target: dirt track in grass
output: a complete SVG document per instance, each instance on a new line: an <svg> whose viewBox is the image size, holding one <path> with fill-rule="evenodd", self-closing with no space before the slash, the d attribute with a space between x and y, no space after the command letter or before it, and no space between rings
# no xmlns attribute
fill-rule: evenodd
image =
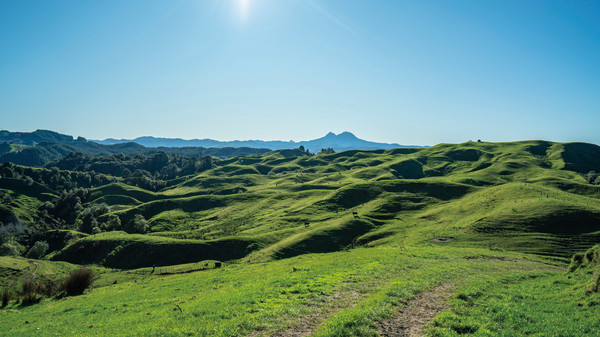
<svg viewBox="0 0 600 337"><path fill-rule="evenodd" d="M440 312L444 310L449 306L445 303L449 297L453 286L451 284L443 283L436 287L423 293L419 294L417 298L408 302L405 306L401 307L396 317L378 322L378 326L381 336L392 337L405 337L422 336L424 332L422 328L436 316Z"/></svg>

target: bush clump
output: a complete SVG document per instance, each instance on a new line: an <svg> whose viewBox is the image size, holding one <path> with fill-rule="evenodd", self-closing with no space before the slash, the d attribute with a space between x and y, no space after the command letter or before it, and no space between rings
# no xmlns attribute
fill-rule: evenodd
<svg viewBox="0 0 600 337"><path fill-rule="evenodd" d="M573 256L568 271L573 272L581 268L598 268L600 265L600 245L595 245L584 253L578 253Z"/></svg>
<svg viewBox="0 0 600 337"><path fill-rule="evenodd" d="M31 249L27 252L26 257L36 259L40 259L45 255L49 248L49 246L47 242L43 241L38 241L30 248Z"/></svg>
<svg viewBox="0 0 600 337"><path fill-rule="evenodd" d="M10 292L9 292L8 288L4 288L0 296L2 301L2 307L6 307L8 304L11 298Z"/></svg>
<svg viewBox="0 0 600 337"><path fill-rule="evenodd" d="M72 272L69 277L65 279L64 284L64 289L67 295L71 296L76 295L82 294L85 290L91 286L94 280L94 273L91 269L87 268L81 268Z"/></svg>
<svg viewBox="0 0 600 337"><path fill-rule="evenodd" d="M7 242L0 245L0 256L18 256L21 254L21 250L19 246L13 243L9 243Z"/></svg>
<svg viewBox="0 0 600 337"><path fill-rule="evenodd" d="M28 278L27 278L23 280L22 287L22 292L23 296L22 303L24 305L28 305L32 304L37 303L41 300L41 298L38 294L38 286L32 279Z"/></svg>

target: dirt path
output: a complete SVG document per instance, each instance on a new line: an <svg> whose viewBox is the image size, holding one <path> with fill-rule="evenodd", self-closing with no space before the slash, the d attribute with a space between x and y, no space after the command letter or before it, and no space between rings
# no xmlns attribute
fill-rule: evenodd
<svg viewBox="0 0 600 337"><path fill-rule="evenodd" d="M443 283L438 286L428 291L419 294L417 298L408 302L405 306L401 308L397 316L391 319L378 322L379 331L381 336L392 337L414 337L423 335L422 327L427 323L436 315L448 307L445 301L449 298L452 284Z"/></svg>
<svg viewBox="0 0 600 337"><path fill-rule="evenodd" d="M42 265L38 262L32 261L27 261L30 263L34 265L35 266L34 270L30 275L32 279L35 279L37 277L37 273L39 270L41 266Z"/></svg>

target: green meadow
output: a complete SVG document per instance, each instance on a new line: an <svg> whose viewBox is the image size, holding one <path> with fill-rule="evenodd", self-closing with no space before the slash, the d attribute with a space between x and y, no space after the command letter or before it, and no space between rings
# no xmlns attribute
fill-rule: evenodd
<svg viewBox="0 0 600 337"><path fill-rule="evenodd" d="M508 143L485 143L441 144L430 148L359 151L311 155L301 150L283 150L216 161L215 168L163 182L165 187L154 191L127 184L118 176L90 188L81 208L98 209L93 230L86 231L76 220L47 228L43 237L50 247L40 258L0 256L0 289L9 289L12 299L0 311L0 335L13 336L47 335L220 336L380 336L382 323L391 320L423 294L444 290L444 307L420 331L431 336L581 336L600 335L599 259L595 245L600 243L600 186L586 182L585 173L600 169L600 147L590 144L527 141ZM27 186L16 178L0 178L0 190L10 197L9 210L24 222L41 221L40 208L63 193L36 182ZM38 303L24 305L19 299L23 281L60 280L84 265L95 272L94 284L80 296L41 296Z"/></svg>

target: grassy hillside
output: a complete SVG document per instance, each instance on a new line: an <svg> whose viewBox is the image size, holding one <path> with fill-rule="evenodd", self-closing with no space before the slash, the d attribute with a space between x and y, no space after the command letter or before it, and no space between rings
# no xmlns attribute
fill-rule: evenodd
<svg viewBox="0 0 600 337"><path fill-rule="evenodd" d="M62 232L48 232L49 249L43 264L71 263L64 266L92 265L100 275L95 289L82 296L47 299L31 307L13 304L0 311L2 326L18 317L31 323L11 324L11 335L27 335L37 327L42 334L64 333L91 334L244 336L290 335L292 330L320 336L375 336L380 325L420 293L435 291L440 284L449 286L450 308L435 318L427 333L441 337L462 334L487 335L522 335L558 329L564 335L586 335L595 329L595 295L583 301L581 287L592 287L596 271L587 265L596 260L592 252L582 256L570 275L563 274L574 253L585 251L600 241L600 186L588 183L583 175L592 170L600 171L597 145L576 143L564 144L541 141L441 144L430 148L360 151L313 155L295 149L217 161L217 166L198 174L171 179L164 188L151 191L116 178L89 189L62 193L42 184L21 187L19 179L0 179L0 188L13 199L3 213L30 223L65 203L77 216L63 218ZM28 261L18 259L0 266L5 286L32 266ZM582 324L560 327L553 315L567 315ZM514 308L520 298L543 314ZM558 288L558 294L545 294L535 288L539 286ZM561 305L559 293L574 299ZM548 303L538 306L532 302L539 297ZM61 319L77 322L64 328ZM582 302L584 310L568 310ZM482 310L490 302L497 311ZM48 199L58 206L45 209Z"/></svg>
<svg viewBox="0 0 600 337"><path fill-rule="evenodd" d="M510 255L470 249L450 249L441 247L398 249L393 246L325 254L311 254L274 262L245 265L231 265L218 269L167 276L139 275L133 280L120 279L119 283L98 287L82 296L48 300L34 306L22 307L10 305L0 312L0 321L3 327L10 326L10 334L14 336L28 335L34 332L44 335L52 335L58 332L72 334L161 335L242 336L250 334L263 336L298 328L305 324L303 317L314 317L315 321L321 323L329 316L328 321L315 331L316 335L338 336L374 333L372 321L392 315L396 308L419 292L443 282L450 282L458 286L469 285L475 286L481 277L501 277L509 266L515 275L525 275L536 270L553 270L544 265L521 259ZM101 278L116 280L118 275L106 273ZM471 273L469 278L463 278L466 269Z"/></svg>
<svg viewBox="0 0 600 337"><path fill-rule="evenodd" d="M241 237L252 242L246 261L265 261L307 253L331 251L363 245L373 246L387 242L424 243L437 237L453 238L449 245L464 247L491 247L526 252L567 259L575 252L589 247L599 240L600 187L588 184L581 176L590 164L573 164L581 145L586 150L590 144L559 144L541 141L527 141L512 143L482 143L444 144L421 150L352 151L308 157L304 152L291 150L275 151L262 156L240 157L221 162L220 166L157 192L152 192L120 183L103 186L91 191L91 200L107 203L124 226L140 213L148 221L150 234L155 237L195 240L200 244ZM220 260L229 260L233 256L224 253ZM583 171L572 171L573 167L580 167Z"/></svg>

